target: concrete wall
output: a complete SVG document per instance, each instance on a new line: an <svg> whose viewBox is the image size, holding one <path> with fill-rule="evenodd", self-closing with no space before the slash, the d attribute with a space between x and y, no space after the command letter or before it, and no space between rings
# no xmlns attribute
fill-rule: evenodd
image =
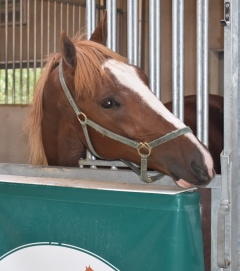
<svg viewBox="0 0 240 271"><path fill-rule="evenodd" d="M1 105L0 108L0 163L19 163L23 164L28 163L27 139L27 137L24 133L23 128L24 124L28 111L28 106L12 105Z"/></svg>

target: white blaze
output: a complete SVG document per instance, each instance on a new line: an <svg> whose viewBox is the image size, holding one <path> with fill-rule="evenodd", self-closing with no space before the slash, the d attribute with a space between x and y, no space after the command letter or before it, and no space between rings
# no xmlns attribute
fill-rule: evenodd
<svg viewBox="0 0 240 271"><path fill-rule="evenodd" d="M157 98L149 89L143 82L139 77L134 67L126 64L122 62L119 62L113 59L109 59L103 64L103 68L107 68L113 74L120 84L129 89L133 91L138 95L139 95L143 102L147 104L151 108L159 115L171 123L178 129L185 127L187 126L173 115ZM207 165L209 174L212 178L213 174L212 170L213 168L213 163L212 159L210 155L203 147L198 141L194 135L190 133L183 135L190 139L198 148L203 154L205 158L205 164Z"/></svg>

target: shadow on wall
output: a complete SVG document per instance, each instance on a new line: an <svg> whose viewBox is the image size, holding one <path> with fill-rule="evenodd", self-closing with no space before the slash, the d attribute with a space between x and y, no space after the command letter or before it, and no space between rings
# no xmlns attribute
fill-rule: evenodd
<svg viewBox="0 0 240 271"><path fill-rule="evenodd" d="M0 163L12 163L27 164L29 161L27 146L27 137L23 130L24 123L28 113L28 106L16 105L1 105L0 108Z"/></svg>

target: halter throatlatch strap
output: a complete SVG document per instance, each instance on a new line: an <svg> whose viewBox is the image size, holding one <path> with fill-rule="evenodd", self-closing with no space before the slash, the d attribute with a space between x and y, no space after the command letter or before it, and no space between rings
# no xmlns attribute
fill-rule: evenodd
<svg viewBox="0 0 240 271"><path fill-rule="evenodd" d="M81 112L79 108L75 102L66 84L62 70L62 59L59 65L59 76L60 82L65 94L69 101L76 114L78 119L82 126L83 130L88 146L90 150L93 155L103 159L103 158L98 155L94 149L91 142L88 131L87 126L90 126L103 135L136 149L141 157L141 166L140 170L137 166L130 162L122 159L120 160L123 162L133 170L140 178L143 182L150 183L160 179L166 175L160 172L154 176L149 176L147 173L147 159L151 154L152 148L153 148L169 141L182 135L191 132L192 134L192 130L188 127L175 130L149 143L145 142L145 143L140 142L140 143L127 138L110 131L87 118L87 116L82 112ZM142 149L148 149L148 154L142 153Z"/></svg>

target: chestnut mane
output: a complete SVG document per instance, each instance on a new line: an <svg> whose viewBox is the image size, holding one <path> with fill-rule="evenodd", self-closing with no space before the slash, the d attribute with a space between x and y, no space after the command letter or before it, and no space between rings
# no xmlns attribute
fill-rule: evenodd
<svg viewBox="0 0 240 271"><path fill-rule="evenodd" d="M77 36L72 39L73 44L75 45L77 62L75 69L74 84L75 82L75 90L78 96L84 96L93 97L96 86L100 87L103 79L110 80L107 71L103 70L101 65L107 58L112 58L118 61L127 62L126 58L123 57L100 44L92 41L83 40L83 36ZM30 162L35 165L47 165L47 161L43 146L42 137L41 125L43 113L42 101L44 88L50 74L58 65L62 57L60 53L51 54L46 60L46 63L43 71L35 87L33 100L26 123L26 129L29 136Z"/></svg>

